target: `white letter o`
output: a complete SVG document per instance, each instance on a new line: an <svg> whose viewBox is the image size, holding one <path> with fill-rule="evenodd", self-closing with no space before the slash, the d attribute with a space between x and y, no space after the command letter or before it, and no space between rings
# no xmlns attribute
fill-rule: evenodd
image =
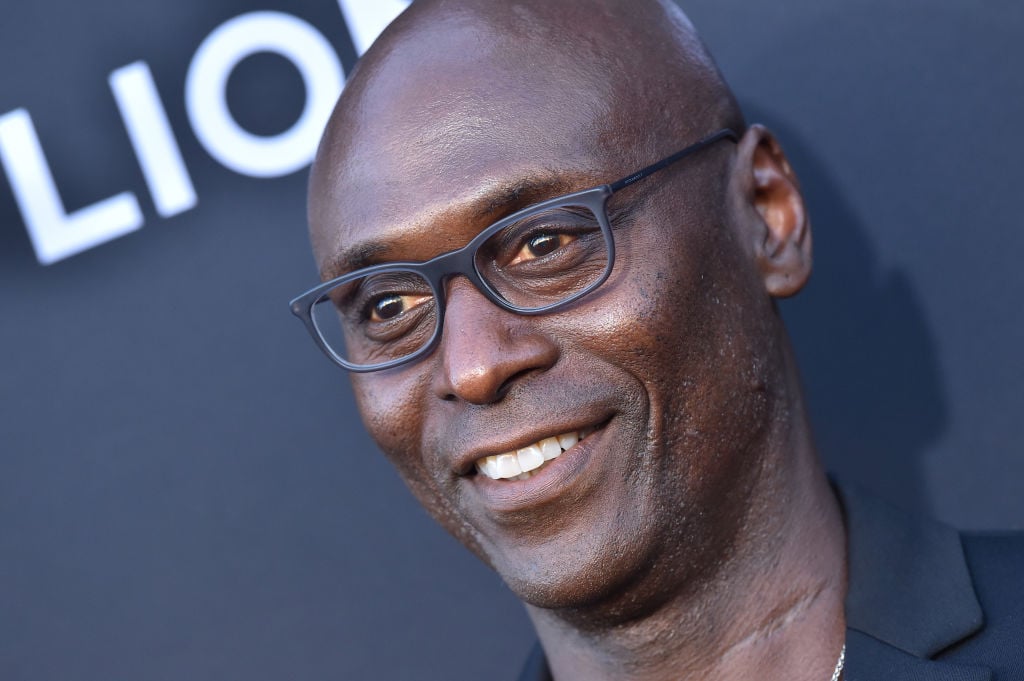
<svg viewBox="0 0 1024 681"><path fill-rule="evenodd" d="M344 84L343 69L331 45L317 29L293 15L269 11L257 11L238 16L222 24L203 41L192 60L186 79L186 109L196 136L209 153L224 166L239 173L255 177L278 177L295 171L312 162L321 135ZM287 131L273 136L254 135L240 127L232 116L227 104L226 87L229 76L240 61L257 52L273 52L287 58L297 67L304 81L306 97L302 115Z"/></svg>

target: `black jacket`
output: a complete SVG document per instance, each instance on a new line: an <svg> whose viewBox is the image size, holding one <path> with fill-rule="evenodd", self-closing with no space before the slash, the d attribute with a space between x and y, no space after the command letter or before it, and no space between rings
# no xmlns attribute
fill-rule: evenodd
<svg viewBox="0 0 1024 681"><path fill-rule="evenodd" d="M1018 533L988 534L962 534L935 521L906 514L849 486L836 488L843 508L848 536L849 564L849 589L846 600L847 650L843 681L1024 681L1024 536ZM552 681L539 644L532 652L519 681Z"/></svg>

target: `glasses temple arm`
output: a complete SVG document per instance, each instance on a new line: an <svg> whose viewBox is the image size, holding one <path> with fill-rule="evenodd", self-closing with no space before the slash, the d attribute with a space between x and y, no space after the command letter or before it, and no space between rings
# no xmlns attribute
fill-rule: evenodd
<svg viewBox="0 0 1024 681"><path fill-rule="evenodd" d="M723 139L729 138L734 142L738 142L740 136L731 129L722 129L668 157L667 157L609 185L612 193L624 188L694 153Z"/></svg>

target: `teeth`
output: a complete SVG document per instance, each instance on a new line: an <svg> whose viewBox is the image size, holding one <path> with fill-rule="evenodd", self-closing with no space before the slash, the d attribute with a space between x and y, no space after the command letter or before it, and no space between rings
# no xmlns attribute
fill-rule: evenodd
<svg viewBox="0 0 1024 681"><path fill-rule="evenodd" d="M550 437L515 451L481 458L476 463L477 470L491 479L525 480L533 476L547 462L556 458L564 451L569 449L594 431L591 427L582 431L562 434L555 437Z"/></svg>
<svg viewBox="0 0 1024 681"><path fill-rule="evenodd" d="M517 453L518 462L523 472L527 472L535 469L543 465L545 459L539 446L535 444L518 450Z"/></svg>
<svg viewBox="0 0 1024 681"><path fill-rule="evenodd" d="M561 454L563 450L558 439L551 437L540 441L539 445L544 461L552 460Z"/></svg>
<svg viewBox="0 0 1024 681"><path fill-rule="evenodd" d="M485 458L481 459L476 462L478 470L487 476L493 479L497 479L498 477L497 457L490 456Z"/></svg>
<svg viewBox="0 0 1024 681"><path fill-rule="evenodd" d="M512 453L508 453L495 456L496 462L497 478L510 478L520 474L522 471L516 454Z"/></svg>
<svg viewBox="0 0 1024 681"><path fill-rule="evenodd" d="M576 444L578 440L578 435L574 432L561 435L557 438L561 449L566 450L570 448Z"/></svg>

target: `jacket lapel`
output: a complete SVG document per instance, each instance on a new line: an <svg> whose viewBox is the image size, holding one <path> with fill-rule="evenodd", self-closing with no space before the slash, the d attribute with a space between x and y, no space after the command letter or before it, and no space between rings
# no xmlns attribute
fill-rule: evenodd
<svg viewBox="0 0 1024 681"><path fill-rule="evenodd" d="M983 627L983 615L975 593L958 532L944 525L903 513L850 487L837 485L837 491L845 513L848 539L849 588L846 601L848 642L846 679L853 681L880 679L982 681L992 676L987 668L950 664L930 659Z"/></svg>
<svg viewBox="0 0 1024 681"><path fill-rule="evenodd" d="M921 658L889 645L857 630L847 629L847 662L843 676L844 681L992 681L991 669L984 667L952 664L940 661Z"/></svg>

